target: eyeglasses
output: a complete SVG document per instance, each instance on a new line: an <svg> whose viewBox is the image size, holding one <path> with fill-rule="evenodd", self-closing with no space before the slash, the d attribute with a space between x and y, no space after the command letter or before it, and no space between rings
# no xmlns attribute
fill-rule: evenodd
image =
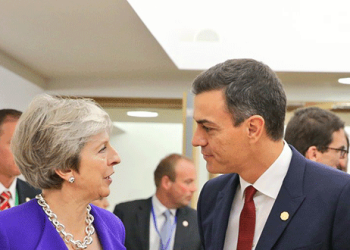
<svg viewBox="0 0 350 250"><path fill-rule="evenodd" d="M326 147L326 149L329 149L334 150L340 152L340 158L342 158L342 159L346 157L349 152L348 150L339 148Z"/></svg>

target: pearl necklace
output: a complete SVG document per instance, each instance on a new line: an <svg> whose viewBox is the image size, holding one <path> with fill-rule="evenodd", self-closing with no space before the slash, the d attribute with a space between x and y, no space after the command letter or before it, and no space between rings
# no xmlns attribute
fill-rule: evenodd
<svg viewBox="0 0 350 250"><path fill-rule="evenodd" d="M74 249L86 249L87 245L91 244L93 240L91 236L94 234L95 230L92 224L93 220L94 222L94 217L90 214L91 208L90 204L87 207L87 216L85 220L85 221L87 225L85 229L86 235L82 243L80 240L74 240L74 236L72 234L68 233L65 232L65 226L58 221L57 218L56 214L53 213L49 206L46 202L41 193L35 197L38 201L38 203L43 209L56 229L57 231L66 243L71 243L72 244Z"/></svg>

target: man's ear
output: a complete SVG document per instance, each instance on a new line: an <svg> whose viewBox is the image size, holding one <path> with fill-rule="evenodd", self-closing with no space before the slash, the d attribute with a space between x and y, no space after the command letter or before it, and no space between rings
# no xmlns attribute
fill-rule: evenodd
<svg viewBox="0 0 350 250"><path fill-rule="evenodd" d="M256 141L262 136L263 132L265 129L265 122L263 117L259 115L254 115L250 117L245 121L245 122L247 129L248 136L251 140Z"/></svg>
<svg viewBox="0 0 350 250"><path fill-rule="evenodd" d="M63 179L67 181L69 180L69 178L73 176L73 171L71 169L67 170L60 170L56 169L55 171L57 175L58 175Z"/></svg>
<svg viewBox="0 0 350 250"><path fill-rule="evenodd" d="M309 159L313 161L317 161L318 155L319 151L318 151L316 146L310 146L307 150L305 154L305 158Z"/></svg>
<svg viewBox="0 0 350 250"><path fill-rule="evenodd" d="M166 175L164 175L161 180L161 186L166 190L167 190L171 187L172 183L172 182L168 176Z"/></svg>

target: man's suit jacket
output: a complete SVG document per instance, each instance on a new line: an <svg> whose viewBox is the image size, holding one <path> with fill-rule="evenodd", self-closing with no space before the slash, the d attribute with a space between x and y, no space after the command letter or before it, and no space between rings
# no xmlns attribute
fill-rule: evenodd
<svg viewBox="0 0 350 250"><path fill-rule="evenodd" d="M30 201L23 204L1 212L0 215L0 249L3 250L46 250L50 249L54 250L63 249L67 249L66 245L46 215L41 206L39 206L36 199ZM115 215L104 209L92 205L91 213L94 217L94 220L93 224L103 249L110 250L125 250L124 242L125 236L125 230L121 221Z"/></svg>
<svg viewBox="0 0 350 250"><path fill-rule="evenodd" d="M20 204L27 202L29 199L33 199L38 194L42 191L33 187L28 183L18 178L17 179L16 190L18 194L19 198L18 196L19 205Z"/></svg>
<svg viewBox="0 0 350 250"><path fill-rule="evenodd" d="M305 159L305 158L291 146L293 154L287 174L267 220L255 250L267 250L271 249L286 250L296 249L300 250L327 249L339 250L350 249L350 175L323 165ZM239 184L239 176L235 174L227 174L215 178L207 182L201 192L198 204L198 218L200 235L206 250L218 250L223 249L231 208L236 189ZM279 217L285 210L289 215L288 220L283 220Z"/></svg>
<svg viewBox="0 0 350 250"><path fill-rule="evenodd" d="M116 215L121 219L124 224L126 231L126 238L125 245L128 250L149 250L149 240L150 216L152 204L152 198L139 200L122 203L115 206L114 213ZM177 218L177 222L174 245L174 250L194 250L201 249L201 245L198 230L197 215L195 210L189 207L178 208L176 214ZM184 220L188 222L188 226L186 228L183 224Z"/></svg>

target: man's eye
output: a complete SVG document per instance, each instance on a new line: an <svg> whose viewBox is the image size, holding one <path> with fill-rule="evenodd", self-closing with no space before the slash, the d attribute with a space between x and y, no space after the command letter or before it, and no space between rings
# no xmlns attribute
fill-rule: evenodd
<svg viewBox="0 0 350 250"><path fill-rule="evenodd" d="M208 132L212 129L205 126L203 126L203 129L207 132Z"/></svg>

